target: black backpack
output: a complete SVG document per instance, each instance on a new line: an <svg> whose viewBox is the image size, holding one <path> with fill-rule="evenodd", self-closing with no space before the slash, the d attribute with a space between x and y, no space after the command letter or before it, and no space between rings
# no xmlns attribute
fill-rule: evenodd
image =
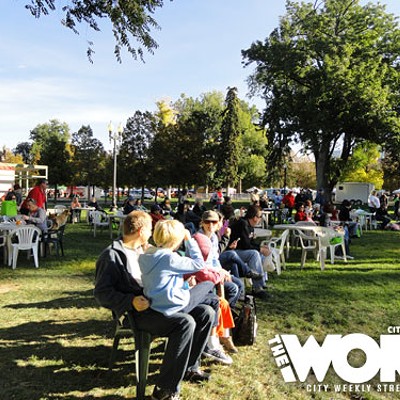
<svg viewBox="0 0 400 400"><path fill-rule="evenodd" d="M246 294L244 302L242 306L239 311L233 311L235 326L232 330L232 335L234 343L238 345L253 345L255 341L257 328L256 313L256 307L254 297Z"/></svg>

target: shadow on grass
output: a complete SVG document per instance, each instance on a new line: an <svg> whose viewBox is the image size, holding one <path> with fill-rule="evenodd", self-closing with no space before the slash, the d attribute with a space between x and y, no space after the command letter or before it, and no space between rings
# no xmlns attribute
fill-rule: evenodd
<svg viewBox="0 0 400 400"><path fill-rule="evenodd" d="M1 385L0 383L1 398L18 400L61 399L97 399L110 400L127 399L126 395L115 394L122 388L130 393L128 397L132 398L135 390L133 339L124 339L123 345L117 355L117 362L114 370L108 370L108 363L111 352L111 340L113 333L113 325L110 317L110 321L89 320L84 322L75 322L50 320L41 322L29 322L0 331L0 346L2 363L0 367ZM154 384L154 374L158 369L158 365L153 362L161 356L158 352L163 348L157 347L152 351L152 357L150 368L149 385ZM99 345L99 336L110 337L110 346Z"/></svg>
<svg viewBox="0 0 400 400"><path fill-rule="evenodd" d="M93 296L93 289L83 291L65 291L60 293L64 296L59 298L44 302L32 303L27 303L9 304L3 307L14 309L34 308L41 309L50 309L69 308L73 307L78 309L98 307L98 305L95 300Z"/></svg>
<svg viewBox="0 0 400 400"><path fill-rule="evenodd" d="M70 399L90 399L116 400L134 397L136 383L134 359L134 338L122 339L117 355L117 360L113 370L108 370L114 329L114 324L110 315L110 320L94 320L92 309L98 307L91 289L79 291L62 291L59 298L48 301L33 303L8 304L2 307L24 312L36 309L52 310L63 309L87 309L88 321L82 321L82 310L77 321L75 312L70 318L64 316L59 318L45 319L39 322L27 322L0 330L0 359L5 361L0 363L0 371L1 381L0 386L1 398L17 400ZM157 363L162 356L162 348L156 346L151 353L148 384L154 385L155 375L159 368Z"/></svg>

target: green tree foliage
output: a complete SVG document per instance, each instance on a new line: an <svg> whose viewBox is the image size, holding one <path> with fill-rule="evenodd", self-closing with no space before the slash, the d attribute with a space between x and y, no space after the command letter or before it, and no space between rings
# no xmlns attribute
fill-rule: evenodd
<svg viewBox="0 0 400 400"><path fill-rule="evenodd" d="M287 163L287 186L289 187L316 188L316 180L314 163L304 160L300 160L302 161ZM282 185L283 187L283 180L281 180Z"/></svg>
<svg viewBox="0 0 400 400"><path fill-rule="evenodd" d="M385 156L382 161L382 166L384 174L384 188L391 191L396 190L400 188L400 151L396 151L395 149L389 149L385 154Z"/></svg>
<svg viewBox="0 0 400 400"><path fill-rule="evenodd" d="M49 146L52 141L61 141L65 143L69 143L70 137L70 130L68 124L64 122L61 122L55 119L53 119L46 123L37 125L30 133L30 139L32 140L31 155L32 163L40 163L42 158L42 153L46 151L46 147Z"/></svg>
<svg viewBox="0 0 400 400"><path fill-rule="evenodd" d="M40 164L49 166L48 175L48 180L50 185L54 185L56 190L59 184L67 184L71 182L72 172L72 165L71 154L68 148L68 144L63 137L55 138L44 147L41 152Z"/></svg>
<svg viewBox="0 0 400 400"><path fill-rule="evenodd" d="M164 99L156 102L157 108L158 108L158 112L156 112L156 115L159 120L162 124L166 126L171 125L175 125L176 123L176 118L177 112L173 107L168 101Z"/></svg>
<svg viewBox="0 0 400 400"><path fill-rule="evenodd" d="M47 123L38 125L31 131L30 136L32 143L31 153L32 159L32 163L45 165L49 165L48 180L50 185L54 185L56 190L58 184L63 184L70 183L72 175L72 166L71 162L72 156L69 142L70 138L70 132L69 127L66 123L62 123L54 119Z"/></svg>
<svg viewBox="0 0 400 400"><path fill-rule="evenodd" d="M316 162L317 185L328 192L340 178L342 170L352 153L353 146L366 140L384 145L393 138L398 141L400 126L397 106L399 101L398 84L399 75L400 33L394 16L386 13L383 6L370 4L361 7L358 0L324 0L314 3L303 3L287 2L287 14L281 19L279 28L275 29L265 41L253 43L249 49L242 51L246 66L255 63L255 70L248 79L253 95L258 93L265 99L266 105L263 121L268 128L268 134L272 150L269 157L269 165L279 168L288 154L290 144L297 141L306 152L312 152ZM340 162L332 163L333 153L340 148Z"/></svg>
<svg viewBox="0 0 400 400"><path fill-rule="evenodd" d="M267 168L265 159L267 155L267 150L268 142L265 130L258 126L259 120L259 113L255 107L249 108L247 104L243 101L240 101L241 107L239 114L239 119L240 129L242 133L240 137L241 143L241 149L238 169L240 173L238 173L244 187L259 186L265 185Z"/></svg>
<svg viewBox="0 0 400 400"><path fill-rule="evenodd" d="M237 96L237 87L228 88L228 90L225 101L225 105L226 107L223 113L220 137L220 143L218 147L217 160L217 173L216 177L220 184L224 184L228 188L234 185L238 182L238 172L241 147L240 135L243 133L241 129L239 120L240 106L240 102Z"/></svg>
<svg viewBox="0 0 400 400"><path fill-rule="evenodd" d="M267 142L264 130L257 128L255 123L259 118L257 110L237 98L236 89L229 89L226 102L222 93L218 92L205 93L196 99L183 95L175 102L166 106L165 102L158 102L158 128L150 149L151 169L163 184L176 185L181 187L190 186L202 186L227 184L232 185L238 181L239 177L245 178L250 181L256 179L262 182L265 175L265 159Z"/></svg>
<svg viewBox="0 0 400 400"><path fill-rule="evenodd" d="M1 152L0 150L0 158L1 162L8 163L20 164L24 163L24 161L21 155L10 151L8 148L4 147L3 148Z"/></svg>
<svg viewBox="0 0 400 400"><path fill-rule="evenodd" d="M174 103L174 107L177 111L178 131L185 132L185 136L189 139L188 142L190 156L189 160L189 166L184 183L192 185L205 186L213 183L214 177L216 173L216 157L220 141L220 130L222 122L222 117L224 109L224 98L222 92L215 92L204 93L198 99L188 98L182 95L180 99Z"/></svg>
<svg viewBox="0 0 400 400"><path fill-rule="evenodd" d="M93 132L90 126L82 126L77 132L72 134L72 138L71 142L74 155L73 163L74 177L74 184L88 186L95 185L99 186L102 184L105 171L106 154L102 143L97 139L93 137Z"/></svg>
<svg viewBox="0 0 400 400"><path fill-rule="evenodd" d="M129 187L138 186L144 187L149 184L149 181L152 175L149 166L149 155L148 151L154 137L156 129L156 118L151 112L147 111L146 112L136 111L133 116L128 119L123 134L123 139L119 156L119 176L122 178L118 181Z"/></svg>
<svg viewBox="0 0 400 400"><path fill-rule="evenodd" d="M366 182L373 183L377 189L382 188L383 182L383 173L382 166L380 161L381 157L381 149L379 145L367 142L354 146L352 154L343 170L341 174L341 182Z"/></svg>
<svg viewBox="0 0 400 400"><path fill-rule="evenodd" d="M115 41L114 53L118 61L121 62L121 50L126 49L132 56L135 60L139 58L143 61L144 49L151 53L158 47L156 42L151 35L151 29L160 29L153 16L156 9L163 6L163 0L124 0L120 1L112 0L75 0L71 1L61 0L31 0L25 7L37 18L47 15L53 12L58 16L61 16L61 21L62 25L79 34L78 25L83 24L95 31L100 31L99 22L102 19L107 19L111 23L112 31ZM94 51L93 43L89 40L88 45L87 56L91 62Z"/></svg>
<svg viewBox="0 0 400 400"><path fill-rule="evenodd" d="M176 162L178 155L176 152L176 125L164 125L159 122L155 135L148 152L149 160L149 171L154 179L156 184L161 183L164 185L177 185L180 181L176 167Z"/></svg>
<svg viewBox="0 0 400 400"><path fill-rule="evenodd" d="M32 154L31 152L32 148L32 144L28 142L20 142L12 152L16 155L20 155L22 159L25 164L32 164Z"/></svg>

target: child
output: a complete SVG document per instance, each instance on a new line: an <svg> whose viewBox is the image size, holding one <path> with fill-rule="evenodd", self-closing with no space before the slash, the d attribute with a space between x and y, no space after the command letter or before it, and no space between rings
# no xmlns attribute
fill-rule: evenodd
<svg viewBox="0 0 400 400"><path fill-rule="evenodd" d="M153 239L157 247L150 248L143 254L139 256L139 265L141 270L145 296L151 301L151 308L165 315L171 315L178 312L189 312L199 304L207 304L212 306L218 315L219 300L212 292L214 286L213 282L203 282L189 289L189 286L182 275L197 272L202 269L204 264L201 252L195 240L190 237L189 231L184 228L183 224L176 220L161 220L154 226ZM185 246L191 258L180 256L176 251L184 239Z"/></svg>

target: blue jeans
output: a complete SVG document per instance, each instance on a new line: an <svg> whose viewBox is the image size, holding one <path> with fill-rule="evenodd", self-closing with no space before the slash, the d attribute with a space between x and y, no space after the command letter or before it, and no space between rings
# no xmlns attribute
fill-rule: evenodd
<svg viewBox="0 0 400 400"><path fill-rule="evenodd" d="M195 234L197 230L193 222L186 222L188 223L184 223L185 228L188 229L191 234L191 235Z"/></svg>
<svg viewBox="0 0 400 400"><path fill-rule="evenodd" d="M215 313L211 307L205 304L201 304L191 310L189 314L179 312L171 316L166 316L151 309L141 312L135 312L135 321L139 329L147 331L156 336L167 337L168 341L159 374L156 383L158 387L176 392L179 391L179 385L187 371L194 371L198 369L200 364L200 358L209 337L215 317Z"/></svg>
<svg viewBox="0 0 400 400"><path fill-rule="evenodd" d="M197 284L190 289L190 298L189 302L184 309L180 312L189 313L196 307L200 304L205 304L211 306L215 312L216 316L213 326L217 326L218 324L219 300L218 296L214 292L215 284L209 281L205 281Z"/></svg>
<svg viewBox="0 0 400 400"><path fill-rule="evenodd" d="M231 308L235 308L237 302L242 293L244 293L244 285L242 281L234 276L232 276L232 282L224 282L224 285L225 297L229 304Z"/></svg>
<svg viewBox="0 0 400 400"><path fill-rule="evenodd" d="M244 250L236 249L238 256L248 265L250 269L257 272L257 273L264 274L263 267L263 260L260 252L254 249L248 249ZM263 288L264 284L264 280L262 279L252 279L253 289L259 289Z"/></svg>
<svg viewBox="0 0 400 400"><path fill-rule="evenodd" d="M219 255L219 260L223 268L231 272L232 275L238 278L242 277L246 277L251 270L248 266L239 256L236 251L232 250L225 250Z"/></svg>

